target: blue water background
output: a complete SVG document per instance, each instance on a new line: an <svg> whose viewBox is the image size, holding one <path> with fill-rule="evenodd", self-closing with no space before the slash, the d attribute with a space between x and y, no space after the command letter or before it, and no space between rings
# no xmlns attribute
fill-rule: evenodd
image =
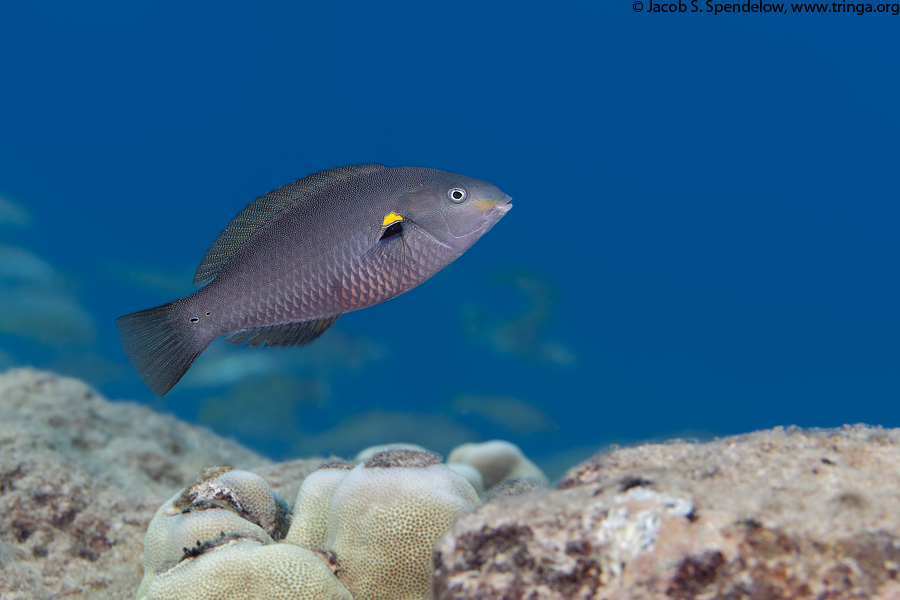
<svg viewBox="0 0 900 600"><path fill-rule="evenodd" d="M636 14L627 0L553 4L503 2L395 3L66 2L6 3L0 11L0 241L0 366L34 365L81 377L111 397L136 400L206 425L277 458L328 452L351 454L371 443L408 439L444 452L460 441L503 438L516 442L552 474L604 445L678 436L707 437L787 424L828 427L857 422L899 426L900 374L900 18L889 14L787 15ZM514 210L462 258L420 288L383 305L344 316L322 339L305 349L237 350L217 341L169 396L154 398L121 355L113 319L190 293L193 270L220 229L253 197L321 168L361 162L436 167L486 179L513 196Z"/></svg>

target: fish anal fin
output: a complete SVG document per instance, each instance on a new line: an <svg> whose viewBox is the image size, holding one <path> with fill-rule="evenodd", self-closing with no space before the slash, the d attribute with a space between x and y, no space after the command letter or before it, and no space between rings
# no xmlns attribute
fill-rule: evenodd
<svg viewBox="0 0 900 600"><path fill-rule="evenodd" d="M230 333L225 338L227 342L236 345L245 344L249 347L267 346L278 347L302 346L311 343L319 337L334 324L340 315L311 321L281 325L266 326L241 330Z"/></svg>
<svg viewBox="0 0 900 600"><path fill-rule="evenodd" d="M237 214L221 232L201 261L195 273L193 283L198 286L205 284L214 279L239 249L276 215L296 202L301 201L338 183L385 169L384 165L372 164L362 164L334 168L318 172L269 192L257 198Z"/></svg>

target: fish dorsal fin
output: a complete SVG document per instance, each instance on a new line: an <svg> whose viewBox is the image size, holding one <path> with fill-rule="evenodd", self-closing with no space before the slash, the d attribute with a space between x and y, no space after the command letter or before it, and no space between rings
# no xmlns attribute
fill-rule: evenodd
<svg viewBox="0 0 900 600"><path fill-rule="evenodd" d="M227 342L236 345L241 345L246 343L248 347L269 346L278 347L301 346L311 343L319 337L334 324L340 315L311 321L281 325L259 327L236 331L225 336Z"/></svg>
<svg viewBox="0 0 900 600"><path fill-rule="evenodd" d="M194 285L203 285L213 280L242 245L247 241L274 216L292 204L338 183L387 168L378 164L364 164L338 167L315 173L260 196L238 213L222 231L209 249L197 268L193 281Z"/></svg>

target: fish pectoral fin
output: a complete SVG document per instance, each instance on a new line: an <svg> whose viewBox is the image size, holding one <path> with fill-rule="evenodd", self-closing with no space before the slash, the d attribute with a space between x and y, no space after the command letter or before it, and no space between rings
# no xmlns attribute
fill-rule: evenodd
<svg viewBox="0 0 900 600"><path fill-rule="evenodd" d="M249 347L267 346L280 347L301 346L311 343L319 337L336 322L340 315L304 322L260 327L240 330L227 334L225 339L229 344L240 345L245 344Z"/></svg>

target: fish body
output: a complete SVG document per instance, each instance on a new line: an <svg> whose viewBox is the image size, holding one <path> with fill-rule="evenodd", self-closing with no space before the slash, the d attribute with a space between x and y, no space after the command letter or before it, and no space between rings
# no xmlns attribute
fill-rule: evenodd
<svg viewBox="0 0 900 600"><path fill-rule="evenodd" d="M239 213L224 229L200 263L193 282L204 286L193 294L161 306L121 317L116 322L124 351L146 384L159 396L169 391L212 340L223 335L233 344L281 346L305 345L315 340L344 313L378 304L416 287L461 255L508 212L510 197L486 181L434 169L359 165L319 172L261 196Z"/></svg>

